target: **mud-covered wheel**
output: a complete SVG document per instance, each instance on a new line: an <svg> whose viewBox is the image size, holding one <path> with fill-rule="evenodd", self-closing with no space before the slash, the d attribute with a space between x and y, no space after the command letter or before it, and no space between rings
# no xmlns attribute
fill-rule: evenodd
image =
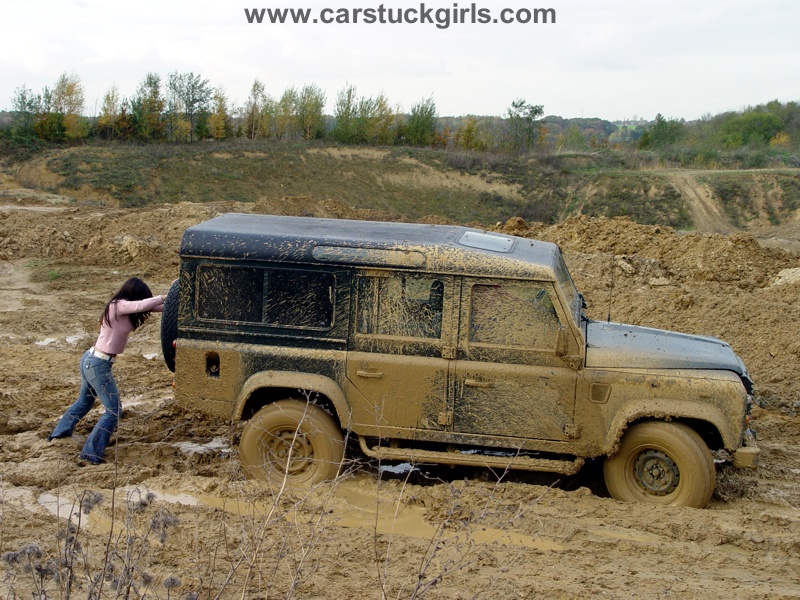
<svg viewBox="0 0 800 600"><path fill-rule="evenodd" d="M332 417L321 408L303 400L288 399L275 402L261 409L248 422L243 431L239 448L240 459L243 467L252 477L266 481L275 486L281 486L285 479L287 487L308 487L337 477L344 455L344 441L342 432Z"/></svg>
<svg viewBox="0 0 800 600"><path fill-rule="evenodd" d="M715 470L712 456L706 444L698 434L685 424L651 421L634 425L625 433L618 452L604 461L604 477L608 491L613 498L623 501L702 508L707 505L713 494L715 483Z"/></svg>
<svg viewBox="0 0 800 600"><path fill-rule="evenodd" d="M174 344L178 336L178 305L179 281L175 280L171 286L169 291L164 301L164 308L161 319L161 344L163 357L166 365L170 371L175 372L175 358L176 352Z"/></svg>

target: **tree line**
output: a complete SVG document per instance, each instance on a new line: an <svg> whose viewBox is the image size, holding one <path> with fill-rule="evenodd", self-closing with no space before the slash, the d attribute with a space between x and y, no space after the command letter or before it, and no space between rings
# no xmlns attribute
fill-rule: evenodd
<svg viewBox="0 0 800 600"><path fill-rule="evenodd" d="M736 112L728 112L690 122L657 115L652 122L614 123L598 118L565 119L555 116L544 117L544 107L515 99L502 116L482 116L440 117L433 96L418 100L407 113L382 93L374 96L361 95L355 85L347 84L335 94L333 115L326 115L327 94L315 84L286 88L278 97L269 94L263 82L256 78L243 105L235 106L221 87L213 87L209 80L194 72L183 73L173 72L164 77L148 72L131 96L122 96L116 84L109 87L95 116L86 117L84 88L78 75L64 72L53 85L37 93L23 85L15 90L12 100L10 135L56 142L96 139L143 142L191 143L199 140L239 138L287 141L326 139L346 144L403 145L472 151L522 153L535 149L582 151L605 147L634 148L664 152L687 148L696 155L747 148L786 151L798 149L800 142L800 105L795 101L783 103L777 100Z"/></svg>
<svg viewBox="0 0 800 600"><path fill-rule="evenodd" d="M759 148L769 147L788 150L796 147L800 138L800 104L794 101L785 103L775 100L767 103L748 108L740 112L728 112L713 116L708 114L696 121L688 123L683 120L665 118L662 114L657 115L653 124L642 133L638 140L638 147L646 149L660 149L679 146L693 146L712 149L734 150L742 147Z"/></svg>
<svg viewBox="0 0 800 600"><path fill-rule="evenodd" d="M199 74L173 72L163 79L157 73L148 73L129 97L122 96L117 86L113 84L104 95L98 115L85 117L85 92L77 74L63 73L52 87L46 87L38 93L24 85L16 89L12 98L12 134L19 137L35 137L50 142L77 141L91 138L122 141L190 143L200 140L239 138L290 141L328 139L347 144L433 146L471 150L528 151L540 142L543 106L531 104L522 99L514 100L503 117L483 121L476 117L463 118L457 126L442 124L433 97L422 98L406 113L383 94L372 96L360 95L355 85L348 84L336 94L333 115L325 115L326 93L315 84L287 88L280 96L269 95L263 82L255 80L243 105L235 107L221 87L215 87Z"/></svg>

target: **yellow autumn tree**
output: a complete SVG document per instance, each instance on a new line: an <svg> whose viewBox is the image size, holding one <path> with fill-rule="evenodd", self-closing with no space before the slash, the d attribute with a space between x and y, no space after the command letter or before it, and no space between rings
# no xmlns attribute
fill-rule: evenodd
<svg viewBox="0 0 800 600"><path fill-rule="evenodd" d="M98 117L96 125L100 135L108 139L112 139L115 137L117 122L119 118L121 106L121 100L118 88L114 83L104 96L101 113Z"/></svg>
<svg viewBox="0 0 800 600"><path fill-rule="evenodd" d="M789 134L783 131L776 134L769 142L770 147L781 149L789 149L791 145L791 138Z"/></svg>
<svg viewBox="0 0 800 600"><path fill-rule="evenodd" d="M310 140L323 137L325 129L325 119L323 114L326 98L324 92L315 84L304 85L299 94L296 107L296 119L302 135L303 139Z"/></svg>
<svg viewBox="0 0 800 600"><path fill-rule="evenodd" d="M58 79L52 91L51 102L53 112L63 116L63 124L65 136L70 139L79 139L87 136L89 129L88 122L82 115L85 103L83 86L78 75L73 73L68 75L65 71Z"/></svg>
<svg viewBox="0 0 800 600"><path fill-rule="evenodd" d="M208 128L211 135L214 139L219 140L225 139L229 137L231 132L231 121L229 113L228 102L223 88L219 87L215 89L212 99L212 110L208 120Z"/></svg>

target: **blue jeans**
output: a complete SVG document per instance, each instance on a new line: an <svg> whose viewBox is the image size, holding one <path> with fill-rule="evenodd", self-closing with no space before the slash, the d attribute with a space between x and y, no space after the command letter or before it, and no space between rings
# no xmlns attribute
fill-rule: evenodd
<svg viewBox="0 0 800 600"><path fill-rule="evenodd" d="M96 463L103 461L106 447L117 425L121 409L120 396L112 372L112 362L95 356L88 351L82 357L80 362L81 378L81 385L78 399L66 410L48 439L67 437L71 436L76 425L92 408L97 397L106 409L89 435L80 454L80 458L89 462Z"/></svg>

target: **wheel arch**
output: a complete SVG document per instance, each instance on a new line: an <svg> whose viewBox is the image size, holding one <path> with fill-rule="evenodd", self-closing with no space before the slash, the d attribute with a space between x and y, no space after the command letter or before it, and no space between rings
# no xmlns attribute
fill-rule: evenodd
<svg viewBox="0 0 800 600"><path fill-rule="evenodd" d="M350 411L343 392L337 382L330 378L322 375L281 371L266 371L254 374L243 385L235 404L232 417L236 420L248 420L263 407L278 400L294 397L303 397L324 409L332 415L343 430L350 429Z"/></svg>
<svg viewBox="0 0 800 600"><path fill-rule="evenodd" d="M711 405L679 400L650 400L630 403L616 414L608 430L602 453L610 456L616 453L625 431L633 425L650 420L681 422L688 426L701 436L709 449L736 448L739 442L738 436L721 409Z"/></svg>

